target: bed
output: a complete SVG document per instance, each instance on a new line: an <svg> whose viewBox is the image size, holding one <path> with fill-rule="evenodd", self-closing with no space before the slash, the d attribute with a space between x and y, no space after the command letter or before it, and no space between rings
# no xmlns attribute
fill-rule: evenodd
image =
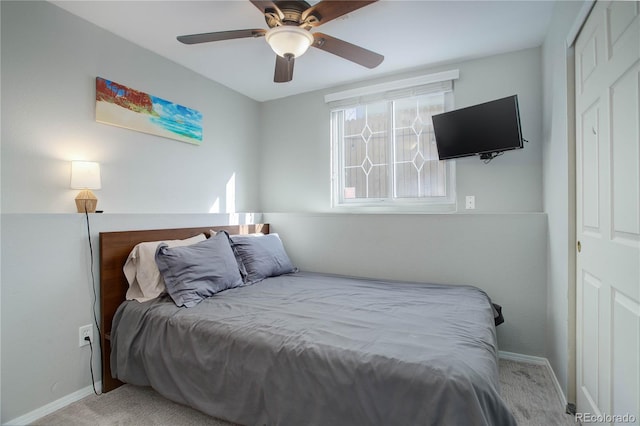
<svg viewBox="0 0 640 426"><path fill-rule="evenodd" d="M306 272L285 273L223 291L188 308L178 306L167 294L144 302L124 301L128 283L121 269L129 253L138 242L185 238L214 229L234 234L269 233L269 225L253 225L100 233L101 305L103 364L103 388L106 392L124 383L152 387L168 399L188 405L213 416L241 424L282 425L515 425L515 420L499 394L496 332L491 301L484 292L472 286L453 286L357 278Z"/></svg>

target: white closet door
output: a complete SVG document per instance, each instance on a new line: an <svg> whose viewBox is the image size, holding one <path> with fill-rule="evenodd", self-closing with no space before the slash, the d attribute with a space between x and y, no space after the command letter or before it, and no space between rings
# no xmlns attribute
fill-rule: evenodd
<svg viewBox="0 0 640 426"><path fill-rule="evenodd" d="M577 271L577 412L599 417L603 424L624 424L624 415L635 417L635 426L640 423L640 99L640 25L639 21L640 1L602 1L596 3L575 44L576 76L576 106L577 234L578 238Z"/></svg>

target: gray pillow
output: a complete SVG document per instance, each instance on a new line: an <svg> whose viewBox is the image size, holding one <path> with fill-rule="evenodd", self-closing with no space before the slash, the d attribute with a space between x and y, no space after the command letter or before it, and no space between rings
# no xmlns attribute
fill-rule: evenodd
<svg viewBox="0 0 640 426"><path fill-rule="evenodd" d="M230 239L245 285L253 284L269 277L275 276L298 271L291 262L278 235L279 234L271 234L250 236L246 235L232 235Z"/></svg>
<svg viewBox="0 0 640 426"><path fill-rule="evenodd" d="M222 232L204 241L188 246L170 248L165 244L159 244L154 257L165 282L167 291L177 306L193 307L202 300L226 289L237 287L243 283L234 254L229 243L228 237Z"/></svg>

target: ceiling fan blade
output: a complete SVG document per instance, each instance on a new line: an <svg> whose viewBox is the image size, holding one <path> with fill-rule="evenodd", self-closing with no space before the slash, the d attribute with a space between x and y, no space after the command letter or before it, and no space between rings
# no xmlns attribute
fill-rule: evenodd
<svg viewBox="0 0 640 426"><path fill-rule="evenodd" d="M384 56L361 47L333 37L329 36L325 34L317 32L313 34L314 38L314 42L312 46L351 61L368 68L374 68L384 61Z"/></svg>
<svg viewBox="0 0 640 426"><path fill-rule="evenodd" d="M276 55L276 60L274 78L274 82L279 83L288 82L292 80L293 77L294 59L293 55L286 58Z"/></svg>
<svg viewBox="0 0 640 426"><path fill-rule="evenodd" d="M378 0L352 0L346 1L328 0L324 0L309 8L302 13L301 20L304 21L312 14L317 17L318 21L310 21L308 25L315 27L361 8L377 1Z"/></svg>
<svg viewBox="0 0 640 426"><path fill-rule="evenodd" d="M268 13L266 12L273 11L278 15L281 20L284 18L284 14L273 1L254 0L250 0L253 5L257 8L263 13Z"/></svg>
<svg viewBox="0 0 640 426"><path fill-rule="evenodd" d="M179 36L178 35L177 40L185 44L195 44L202 43L225 40L234 39L265 36L266 30L262 29L246 29L244 30L236 30L216 32L187 35Z"/></svg>

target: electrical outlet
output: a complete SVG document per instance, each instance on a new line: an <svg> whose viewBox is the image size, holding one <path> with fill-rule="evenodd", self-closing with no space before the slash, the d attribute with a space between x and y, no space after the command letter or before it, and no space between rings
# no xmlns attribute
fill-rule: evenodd
<svg viewBox="0 0 640 426"><path fill-rule="evenodd" d="M468 209L475 209L475 196L466 196L465 203L465 208Z"/></svg>
<svg viewBox="0 0 640 426"><path fill-rule="evenodd" d="M90 341L93 343L94 336L93 335L93 324L88 324L90 325L86 325L79 328L79 347L83 347L84 346L89 345L89 341L85 340L86 337L89 337Z"/></svg>

